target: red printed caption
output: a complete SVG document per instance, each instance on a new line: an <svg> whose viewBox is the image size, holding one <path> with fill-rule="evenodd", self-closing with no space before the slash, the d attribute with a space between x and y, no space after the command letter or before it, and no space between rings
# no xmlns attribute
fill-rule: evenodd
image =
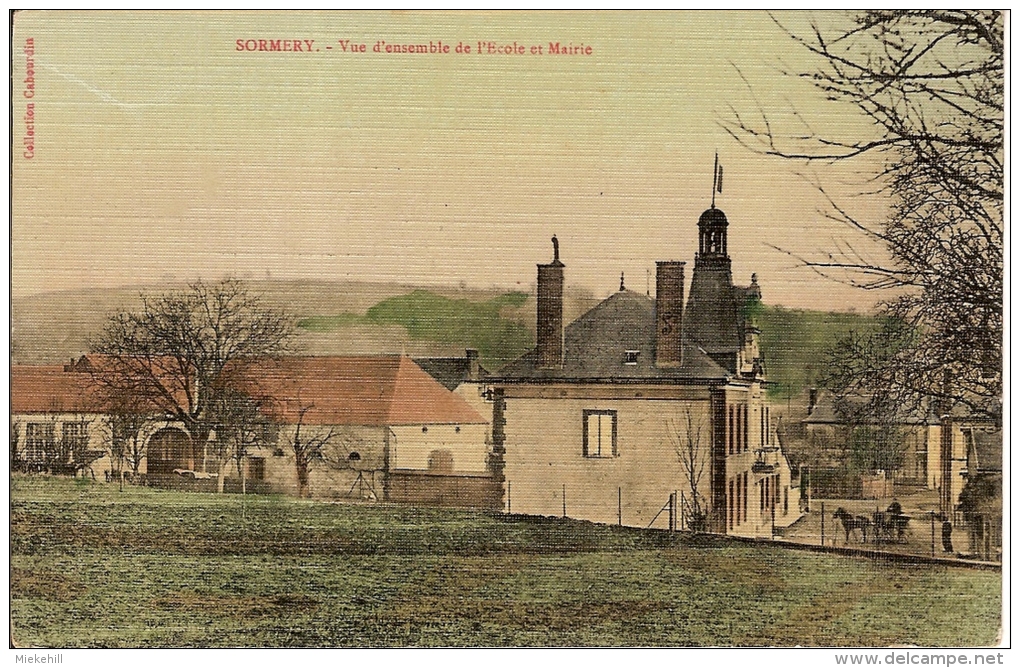
<svg viewBox="0 0 1020 668"><path fill-rule="evenodd" d="M23 51L26 59L25 74L23 81L24 88L22 92L23 98L30 101L26 102L25 111L23 119L25 126L23 138L23 158L28 160L35 158L35 145L36 141L35 130L35 105L33 101L35 97L35 39L30 37L25 40Z"/></svg>
<svg viewBox="0 0 1020 668"><path fill-rule="evenodd" d="M595 53L592 46L581 43L553 41L538 44L517 42L481 41L458 41L456 45L442 40L423 42L392 42L385 40L377 40L373 42L344 39L324 43L311 39L292 38L269 39L257 38L235 40L235 52L306 53L329 51L344 54L386 54L441 55L447 54L491 56L591 56Z"/></svg>

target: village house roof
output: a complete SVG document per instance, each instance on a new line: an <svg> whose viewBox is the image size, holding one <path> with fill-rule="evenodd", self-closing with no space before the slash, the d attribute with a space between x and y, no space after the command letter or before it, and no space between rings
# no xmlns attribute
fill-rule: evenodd
<svg viewBox="0 0 1020 668"><path fill-rule="evenodd" d="M531 351L496 374L501 381L544 380L631 381L671 382L726 380L731 375L694 343L685 339L682 345L682 361L679 367L661 368L655 365L656 328L655 323L655 302L652 298L630 290L620 290L565 327L563 364L560 368L546 369L537 367L537 351Z"/></svg>
<svg viewBox="0 0 1020 668"><path fill-rule="evenodd" d="M985 428L978 426L964 427L965 436L969 442L968 463L968 469L977 472L985 472L1002 471L1003 450L1003 434L1001 429L995 428Z"/></svg>
<svg viewBox="0 0 1020 668"><path fill-rule="evenodd" d="M13 365L11 369L11 414L63 413L84 411L88 405L87 397L88 389L87 377L77 373L65 373L63 366L35 366Z"/></svg>
<svg viewBox="0 0 1020 668"><path fill-rule="evenodd" d="M273 398L276 415L286 424L297 424L302 409L306 408L304 424L364 426L392 426L426 424L484 424L486 420L463 399L445 388L406 356L391 355L366 357L288 357L263 363L250 373L260 392Z"/></svg>
<svg viewBox="0 0 1020 668"><path fill-rule="evenodd" d="M817 401L811 409L809 414L801 423L808 425L837 425L845 423L837 414L834 395L830 391L823 390L818 393ZM901 406L894 417L894 423L902 425L936 425L941 422L934 411L921 409L921 410Z"/></svg>
<svg viewBox="0 0 1020 668"><path fill-rule="evenodd" d="M285 423L295 424L305 408L304 424L364 426L392 426L426 424L483 424L485 419L463 399L445 388L406 356L393 355L366 357L292 357L259 361L245 374L250 384L249 391L270 398L274 414ZM12 413L45 413L77 411L87 405L84 399L89 386L89 375L79 370L84 367L72 365L68 367L56 366L12 366Z"/></svg>
<svg viewBox="0 0 1020 668"><path fill-rule="evenodd" d="M469 357L436 357L414 358L412 361L447 389L453 391L465 382L483 379L489 375L488 371L479 365L477 377L472 374L472 361Z"/></svg>

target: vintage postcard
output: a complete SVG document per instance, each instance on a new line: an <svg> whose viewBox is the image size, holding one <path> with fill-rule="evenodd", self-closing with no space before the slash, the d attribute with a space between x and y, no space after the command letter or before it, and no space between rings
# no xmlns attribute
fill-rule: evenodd
<svg viewBox="0 0 1020 668"><path fill-rule="evenodd" d="M17 663L61 663L76 648L668 647L672 648L814 647L813 662L1001 664L1010 639L1003 578L1003 309L1004 13L974 10L863 12L15 11L11 16L11 651Z"/></svg>

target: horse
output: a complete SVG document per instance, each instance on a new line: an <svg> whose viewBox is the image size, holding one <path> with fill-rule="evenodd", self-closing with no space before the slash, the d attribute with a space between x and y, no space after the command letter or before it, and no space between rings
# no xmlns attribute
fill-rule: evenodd
<svg viewBox="0 0 1020 668"><path fill-rule="evenodd" d="M849 542L850 533L856 530L861 530L862 542L866 544L868 531L871 526L871 522L866 516L854 516L840 506L833 515L834 519L840 520L845 532L845 545Z"/></svg>

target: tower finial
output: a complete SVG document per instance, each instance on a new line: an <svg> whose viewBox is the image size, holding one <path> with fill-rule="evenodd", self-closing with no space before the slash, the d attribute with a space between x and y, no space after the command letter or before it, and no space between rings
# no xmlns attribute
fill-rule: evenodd
<svg viewBox="0 0 1020 668"><path fill-rule="evenodd" d="M554 253L554 259L553 257L554 262L559 260L559 243L555 233L552 238L552 241Z"/></svg>
<svg viewBox="0 0 1020 668"><path fill-rule="evenodd" d="M621 271L620 284L620 291L624 291L625 290L624 279L624 272Z"/></svg>

